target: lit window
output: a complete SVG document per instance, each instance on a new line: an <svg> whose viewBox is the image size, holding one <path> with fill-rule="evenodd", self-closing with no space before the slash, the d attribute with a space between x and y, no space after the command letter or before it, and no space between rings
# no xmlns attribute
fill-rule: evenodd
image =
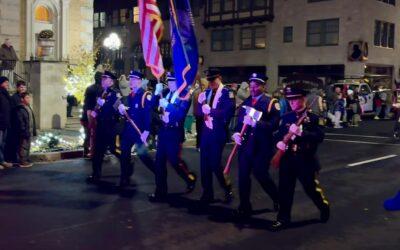
<svg viewBox="0 0 400 250"><path fill-rule="evenodd" d="M242 28L241 31L241 44L240 48L243 50L254 49L264 49L266 46L266 36L265 27L261 26L257 26L259 27L252 27Z"/></svg>
<svg viewBox="0 0 400 250"><path fill-rule="evenodd" d="M51 22L52 17L51 16L51 12L45 7L41 5L40 5L36 7L35 12L35 19L36 21L47 22Z"/></svg>
<svg viewBox="0 0 400 250"><path fill-rule="evenodd" d="M100 17L99 21L100 19L99 27L105 27L106 23L106 13L104 12L100 12L100 16L99 19Z"/></svg>
<svg viewBox="0 0 400 250"><path fill-rule="evenodd" d="M134 7L133 10L133 23L138 23L139 21L139 9L138 7Z"/></svg>
<svg viewBox="0 0 400 250"><path fill-rule="evenodd" d="M390 48L394 48L394 44L395 38L394 40L395 34L395 24L376 20L378 21L375 21L374 44L376 46Z"/></svg>
<svg viewBox="0 0 400 250"><path fill-rule="evenodd" d="M125 24L126 22L127 9L121 9L120 12L120 24Z"/></svg>

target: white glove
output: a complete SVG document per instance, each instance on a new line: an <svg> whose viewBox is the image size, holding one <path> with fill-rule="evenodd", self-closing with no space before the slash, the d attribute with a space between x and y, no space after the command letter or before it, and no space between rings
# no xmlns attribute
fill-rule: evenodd
<svg viewBox="0 0 400 250"><path fill-rule="evenodd" d="M163 99L160 99L159 104L159 106L165 109L168 105L169 104L168 100L165 99L165 98L161 98Z"/></svg>
<svg viewBox="0 0 400 250"><path fill-rule="evenodd" d="M97 117L97 115L96 111L92 111L91 114L92 117L95 118Z"/></svg>
<svg viewBox="0 0 400 250"><path fill-rule="evenodd" d="M282 141L279 141L276 146L279 150L283 151L287 151L286 150L287 145Z"/></svg>
<svg viewBox="0 0 400 250"><path fill-rule="evenodd" d="M143 143L146 143L147 141L147 139L149 135L149 131L143 131L141 135L141 139Z"/></svg>
<svg viewBox="0 0 400 250"><path fill-rule="evenodd" d="M198 97L198 103L202 104L206 99L206 95L205 92L201 92Z"/></svg>
<svg viewBox="0 0 400 250"><path fill-rule="evenodd" d="M302 127L300 126L295 125L297 124L292 124L289 129L290 132L298 136L301 136L303 132L302 129Z"/></svg>
<svg viewBox="0 0 400 250"><path fill-rule="evenodd" d="M252 127L255 127L256 125L256 121L248 115L247 114L244 118L243 123Z"/></svg>
<svg viewBox="0 0 400 250"><path fill-rule="evenodd" d="M164 112L164 113L161 118L162 118L162 121L167 124L169 123L169 112Z"/></svg>
<svg viewBox="0 0 400 250"><path fill-rule="evenodd" d="M124 104L120 104L118 107L118 110L121 115L125 115L126 110L128 109Z"/></svg>
<svg viewBox="0 0 400 250"><path fill-rule="evenodd" d="M202 111L205 115L209 115L211 111L211 107L207 104L204 104L202 107Z"/></svg>
<svg viewBox="0 0 400 250"><path fill-rule="evenodd" d="M208 128L212 130L213 128L213 118L212 117L208 117L208 118L209 119L205 120L205 124Z"/></svg>
<svg viewBox="0 0 400 250"><path fill-rule="evenodd" d="M163 89L163 84L161 83L157 83L155 89L154 95L160 95L162 93Z"/></svg>
<svg viewBox="0 0 400 250"><path fill-rule="evenodd" d="M242 141L242 139L240 135L241 134L237 132L232 135L232 139L234 140L237 145L241 145Z"/></svg>
<svg viewBox="0 0 400 250"><path fill-rule="evenodd" d="M97 104L101 107L104 105L105 101L105 99L99 98L97 98Z"/></svg>

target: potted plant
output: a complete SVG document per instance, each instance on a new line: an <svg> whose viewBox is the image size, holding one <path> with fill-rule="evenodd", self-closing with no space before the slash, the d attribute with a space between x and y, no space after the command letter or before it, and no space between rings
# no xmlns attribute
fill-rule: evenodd
<svg viewBox="0 0 400 250"><path fill-rule="evenodd" d="M40 57L41 56L42 57L52 55L55 45L55 39L53 39L54 33L52 30L43 30L39 33L38 38L38 45L41 49Z"/></svg>

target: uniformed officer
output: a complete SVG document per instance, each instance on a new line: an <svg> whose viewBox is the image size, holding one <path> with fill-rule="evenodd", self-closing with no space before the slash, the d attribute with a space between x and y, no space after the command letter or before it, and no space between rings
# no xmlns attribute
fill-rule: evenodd
<svg viewBox="0 0 400 250"><path fill-rule="evenodd" d="M234 113L235 104L234 101L234 96L229 94L229 90L223 85L221 75L219 69L211 69L207 71L207 79L209 82L209 88L199 94L198 101L198 113L204 115L204 122L202 128L201 142L200 146L201 168L201 180L203 189L203 193L201 197L201 201L207 204L212 202L214 200L213 181L213 172L225 192L225 202L230 202L233 198L232 188L229 180L224 178L223 169L221 161L223 150L228 138L228 129L229 123Z"/></svg>
<svg viewBox="0 0 400 250"><path fill-rule="evenodd" d="M106 70L102 76L101 84L103 89L103 94L97 98L97 103L95 109L91 113L92 117L96 119L97 123L96 132L96 138L94 148L94 154L92 164L93 171L92 175L87 178L87 182L90 183L97 184L101 177L101 172L104 155L107 149L114 151L115 149L115 127L119 119L117 108L115 105L120 96L119 92L114 87L114 83L117 77L112 73Z"/></svg>
<svg viewBox="0 0 400 250"><path fill-rule="evenodd" d="M264 92L267 78L264 74L253 73L249 79L250 85L250 96L240 105L238 117L238 122L236 128L236 132L232 137L236 144L240 145L238 154L239 168L239 189L240 203L239 208L235 211L235 215L242 217L247 217L251 215L252 209L250 201L251 181L250 177L251 171L264 190L271 198L274 204L274 209L278 211L278 190L275 184L269 174L269 164L273 154L274 149L273 136L273 132L278 129L280 116L280 110L278 101L267 96ZM261 119L258 122L246 113L246 107L251 107L262 113ZM242 138L240 132L245 124L248 126Z"/></svg>
<svg viewBox="0 0 400 250"><path fill-rule="evenodd" d="M278 140L282 140L277 144L277 148L284 153L280 161L279 167L280 171L279 184L279 201L280 207L276 221L272 225L272 230L278 230L287 227L291 220L291 211L296 182L298 178L306 193L313 201L320 211L320 216L321 222L327 222L329 218L329 204L323 193L321 186L317 178L320 167L316 155L318 145L324 140L324 133L318 122L318 116L307 111L305 95L308 93L304 90L304 84L297 83L285 87L284 92L293 111L283 116L279 129L278 136ZM288 143L284 143L288 138L283 139L289 132L295 136L291 137ZM300 125L298 120L304 120Z"/></svg>
<svg viewBox="0 0 400 250"><path fill-rule="evenodd" d="M131 150L134 144L136 147L136 151L138 156L145 166L154 173L155 171L154 163L153 159L149 156L147 148L145 144L149 135L151 119L152 100L152 96L151 92L145 91L142 87L142 83L143 75L139 72L135 71L131 71L129 77L129 86L131 90L130 94L122 99L122 103L117 107L121 115L125 116L126 121L124 127L121 138L121 175L120 186L123 187L128 186L130 182L130 178L133 173L133 164L131 164ZM138 127L135 128L131 121ZM124 114L127 113L128 117Z"/></svg>
<svg viewBox="0 0 400 250"><path fill-rule="evenodd" d="M184 96L188 93L184 90L179 96L177 89L176 79L174 75L168 72L167 76L168 88L162 95L164 98L158 98L157 102L162 111L161 115L162 124L158 133L158 139L156 159L156 189L155 193L149 195L149 200L153 202L161 201L165 201L167 194L167 173L166 164L168 160L172 166L180 177L186 182L187 187L186 194L191 192L195 189L196 178L195 174L190 171L182 157L182 145L185 139L184 124L185 118L190 106L190 99L184 99L180 96ZM160 82L156 87L156 95L160 94L162 89L162 85Z"/></svg>

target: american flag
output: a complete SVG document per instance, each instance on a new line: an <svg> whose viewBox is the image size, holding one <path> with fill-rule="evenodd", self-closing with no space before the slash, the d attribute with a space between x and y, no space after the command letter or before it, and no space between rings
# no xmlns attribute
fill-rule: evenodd
<svg viewBox="0 0 400 250"><path fill-rule="evenodd" d="M165 71L162 60L162 57L158 43L161 40L164 29L160 11L157 5L157 0L139 0L139 19L141 34L141 38L143 50L143 56L147 66L150 67L153 74L159 80Z"/></svg>

